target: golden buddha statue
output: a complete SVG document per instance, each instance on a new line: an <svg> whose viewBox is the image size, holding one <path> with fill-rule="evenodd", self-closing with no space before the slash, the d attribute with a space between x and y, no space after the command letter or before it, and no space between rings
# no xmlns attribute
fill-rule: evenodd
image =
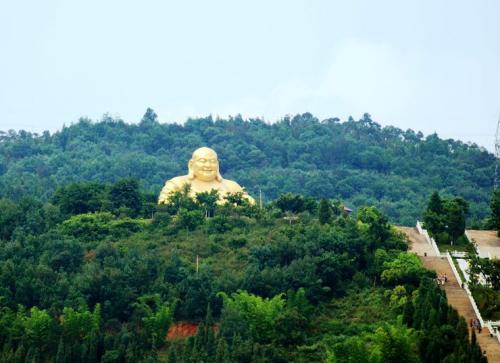
<svg viewBox="0 0 500 363"><path fill-rule="evenodd" d="M225 179L220 175L218 158L216 153L213 149L206 147L201 147L194 151L191 159L188 163L188 175L174 177L166 182L160 193L158 203L161 204L167 203L170 195L175 192L182 190L186 184L190 184L190 196L194 198L198 192L209 192L216 189L219 193L219 203L224 203L224 198L227 194L232 193L242 192L244 198L248 200L251 204L255 204L255 200L237 183L233 181Z"/></svg>

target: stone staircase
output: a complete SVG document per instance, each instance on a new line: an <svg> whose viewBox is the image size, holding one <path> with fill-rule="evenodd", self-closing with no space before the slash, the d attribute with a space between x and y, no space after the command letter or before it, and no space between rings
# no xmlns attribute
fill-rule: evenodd
<svg viewBox="0 0 500 363"><path fill-rule="evenodd" d="M458 283L446 258L445 257L427 256L428 257L420 256L420 258L426 268L436 271L439 274L446 274L448 278L448 282L444 286L449 304L455 308L458 312L466 321L470 329L470 321L476 317L466 292ZM481 335L476 331L478 342L481 348L486 354L489 363L500 363L500 344L497 339L490 336L488 329L483 327Z"/></svg>
<svg viewBox="0 0 500 363"><path fill-rule="evenodd" d="M414 227L397 227L400 231L406 234L410 242L410 251L417 254L419 256L423 256L427 253L427 256L436 256L436 253L430 244L426 240L424 236L418 233L417 229Z"/></svg>
<svg viewBox="0 0 500 363"><path fill-rule="evenodd" d="M446 274L448 278L448 282L444 286L448 301L466 321L470 329L470 321L476 317L466 291L462 289L454 275L448 260L444 257L437 256L433 249L423 236L419 234L416 228L408 227L398 227L398 229L406 234L410 242L410 251L417 254L426 268L432 270L441 275ZM483 327L481 335L476 331L478 342L481 348L487 357L489 363L500 363L500 344L497 339L490 336L488 329Z"/></svg>

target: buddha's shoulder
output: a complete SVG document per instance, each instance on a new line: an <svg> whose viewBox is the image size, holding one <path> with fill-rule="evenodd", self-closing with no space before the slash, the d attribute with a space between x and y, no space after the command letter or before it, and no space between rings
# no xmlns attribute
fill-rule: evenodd
<svg viewBox="0 0 500 363"><path fill-rule="evenodd" d="M181 187L185 184L189 182L189 179L187 175L183 175L185 176L178 176L173 178L166 181L166 185L176 186L177 187Z"/></svg>

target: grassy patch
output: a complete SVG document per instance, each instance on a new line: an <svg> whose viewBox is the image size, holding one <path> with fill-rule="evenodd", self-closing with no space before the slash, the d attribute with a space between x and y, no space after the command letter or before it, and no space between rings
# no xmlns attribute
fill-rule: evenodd
<svg viewBox="0 0 500 363"><path fill-rule="evenodd" d="M456 258L452 258L454 264L456 269L457 270L460 277L462 281L462 282L466 282L466 280L462 270L460 267Z"/></svg>
<svg viewBox="0 0 500 363"><path fill-rule="evenodd" d="M468 252L467 244L455 244L451 245L448 243L439 243L437 244L438 246L440 251L443 252L449 251L450 252L454 251L463 252Z"/></svg>
<svg viewBox="0 0 500 363"><path fill-rule="evenodd" d="M471 291L474 298L483 318L487 320L491 320L496 321L500 320L500 291L495 291L494 289L480 285L478 285L471 288Z"/></svg>
<svg viewBox="0 0 500 363"><path fill-rule="evenodd" d="M388 290L381 288L371 288L358 291L351 291L345 297L333 299L330 303L325 305L323 311L314 323L319 333L331 336L353 336L367 331L374 332L381 322L388 322L395 321L396 315L392 309L388 308L389 304L389 300L385 293Z"/></svg>

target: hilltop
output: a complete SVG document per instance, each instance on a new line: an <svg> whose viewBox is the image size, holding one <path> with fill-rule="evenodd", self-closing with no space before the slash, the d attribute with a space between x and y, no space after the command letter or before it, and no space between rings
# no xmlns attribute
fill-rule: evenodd
<svg viewBox="0 0 500 363"><path fill-rule="evenodd" d="M366 114L359 120L352 119L342 122L337 118L319 120L309 113L288 117L271 124L259 119L244 120L239 116L215 120L211 117L189 119L184 125L159 123L153 110L149 109L139 124L131 124L106 116L99 122L83 119L52 134L48 132L38 135L26 131L2 133L0 137L0 197L17 200L26 195L37 196L43 201L49 200L58 186L80 181L114 182L124 177L134 177L140 180L141 188L157 194L165 181L173 176L186 174L186 163L192 151L203 144L216 150L221 161L221 172L226 177L236 180L256 197L261 189L266 202L285 192L299 193L317 198L323 197L342 200L350 207L356 209L363 205L375 205L395 223L410 225L419 217L427 199L433 190L463 198L469 202L471 221L479 221L488 215L493 180L495 157L484 148L454 140L444 140L433 134L426 137L421 133L410 129L405 131L391 126L383 127Z"/></svg>

